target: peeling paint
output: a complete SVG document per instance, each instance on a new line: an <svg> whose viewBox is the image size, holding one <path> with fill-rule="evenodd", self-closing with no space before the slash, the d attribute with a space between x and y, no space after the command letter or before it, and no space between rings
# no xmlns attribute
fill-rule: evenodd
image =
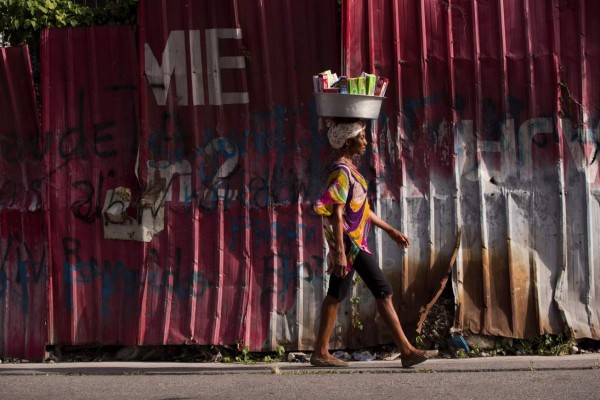
<svg viewBox="0 0 600 400"><path fill-rule="evenodd" d="M164 207L165 187L165 180L163 179L156 184L150 187L141 200L137 209L135 218L128 215L131 203L131 189L120 187L113 190L107 190L103 210L102 209L104 224L104 239L110 239L131 240L145 242L149 242L164 229Z"/></svg>

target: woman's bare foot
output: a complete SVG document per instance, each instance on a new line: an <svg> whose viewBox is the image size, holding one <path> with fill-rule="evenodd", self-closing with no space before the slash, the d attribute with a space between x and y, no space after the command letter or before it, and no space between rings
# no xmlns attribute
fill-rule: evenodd
<svg viewBox="0 0 600 400"><path fill-rule="evenodd" d="M402 355L401 358L402 365L404 368L419 364L425 361L438 355L438 350L419 350L415 349L415 350L406 355Z"/></svg>
<svg viewBox="0 0 600 400"><path fill-rule="evenodd" d="M348 367L348 363L333 356L328 353L324 357L317 353L313 353L310 359L310 364L314 366L321 367Z"/></svg>

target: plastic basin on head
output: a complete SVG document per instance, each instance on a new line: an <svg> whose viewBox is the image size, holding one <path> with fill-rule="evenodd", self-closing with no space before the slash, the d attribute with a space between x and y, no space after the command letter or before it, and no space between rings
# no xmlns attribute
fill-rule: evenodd
<svg viewBox="0 0 600 400"><path fill-rule="evenodd" d="M330 93L314 93L316 101L317 110L317 114L322 117L344 117L368 119L377 119L379 114L384 97L363 95Z"/></svg>

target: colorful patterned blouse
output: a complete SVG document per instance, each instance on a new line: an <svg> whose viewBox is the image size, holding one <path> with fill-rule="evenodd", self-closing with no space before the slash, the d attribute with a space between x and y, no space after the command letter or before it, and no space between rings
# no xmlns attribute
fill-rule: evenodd
<svg viewBox="0 0 600 400"><path fill-rule="evenodd" d="M371 253L366 244L370 226L370 208L367 196L367 183L363 176L354 167L335 161L327 177L327 189L314 206L316 213L325 217L327 222L324 226L324 234L330 248L335 251L335 242L330 217L333 212L333 205L344 205L343 219L344 244L349 270L360 250ZM333 252L328 255L332 256Z"/></svg>

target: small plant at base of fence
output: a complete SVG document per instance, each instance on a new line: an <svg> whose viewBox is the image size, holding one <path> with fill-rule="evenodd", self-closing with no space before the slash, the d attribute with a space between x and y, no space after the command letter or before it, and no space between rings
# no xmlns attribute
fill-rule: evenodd
<svg viewBox="0 0 600 400"><path fill-rule="evenodd" d="M417 335L415 338L415 346L420 349L422 349L424 345L424 336L422 335Z"/></svg>
<svg viewBox="0 0 600 400"><path fill-rule="evenodd" d="M351 310L351 318L352 326L356 329L360 331L364 330L364 326L360 318L359 305L362 299L358 296L353 296L350 300L352 312ZM355 276L352 281L353 286L357 287L362 281L360 277Z"/></svg>
<svg viewBox="0 0 600 400"><path fill-rule="evenodd" d="M575 345L576 341L572 338L560 334L558 335L545 334L533 339L528 339L518 340L515 347L521 354L530 355L556 356L569 354L571 347Z"/></svg>
<svg viewBox="0 0 600 400"><path fill-rule="evenodd" d="M361 301L360 297L356 296L350 299L350 301L352 305L352 325L355 329L363 331L364 326L360 319L359 306L359 305Z"/></svg>
<svg viewBox="0 0 600 400"><path fill-rule="evenodd" d="M235 360L239 362L246 364L253 362L253 360L251 356L250 355L249 348L248 346L244 346L241 350L241 354L235 357Z"/></svg>
<svg viewBox="0 0 600 400"><path fill-rule="evenodd" d="M268 355L264 356L263 361L267 363L278 362L282 361L284 359L285 355L285 348L281 345L277 347L276 352L274 356Z"/></svg>

